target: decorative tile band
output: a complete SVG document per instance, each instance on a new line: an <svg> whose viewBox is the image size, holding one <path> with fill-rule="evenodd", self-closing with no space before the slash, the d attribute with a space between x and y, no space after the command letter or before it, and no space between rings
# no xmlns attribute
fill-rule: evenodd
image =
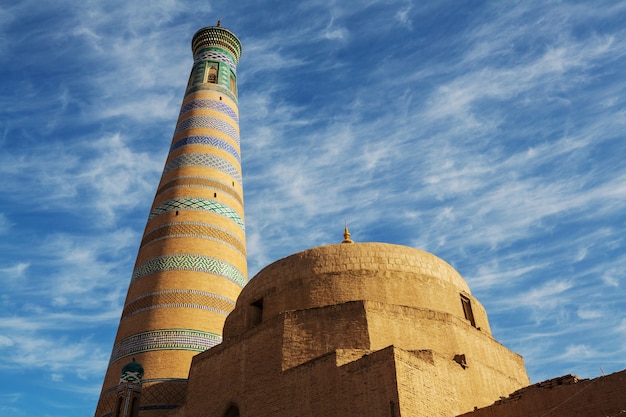
<svg viewBox="0 0 626 417"><path fill-rule="evenodd" d="M172 144L170 148L170 153L179 148L184 146L197 144L211 146L229 153L231 155L241 164L241 158L238 150L227 141L218 137L202 135L194 135L192 136L184 137Z"/></svg>
<svg viewBox="0 0 626 417"><path fill-rule="evenodd" d="M225 297L216 294L195 290L174 289L149 293L130 301L125 307L122 314L122 320L135 314L153 309L166 308L191 308L211 311L227 316L234 308L235 302Z"/></svg>
<svg viewBox="0 0 626 417"><path fill-rule="evenodd" d="M186 166L198 166L216 169L225 173L231 176L240 184L242 184L242 180L240 168L220 157L215 155L200 153L189 153L187 154L182 154L174 158L167 162L164 168L163 175L173 170Z"/></svg>
<svg viewBox="0 0 626 417"><path fill-rule="evenodd" d="M215 51L204 51L194 56L194 64L200 61L219 61L225 63L232 70L235 75L236 73L236 65L230 56L226 54Z"/></svg>
<svg viewBox="0 0 626 417"><path fill-rule="evenodd" d="M166 212L182 209L183 210L195 210L212 212L225 217L233 221L243 230L245 230L245 226L243 221L237 212L231 208L225 205L215 201L207 199L195 197L176 197L178 198L171 199L152 209L148 217L148 221Z"/></svg>
<svg viewBox="0 0 626 417"><path fill-rule="evenodd" d="M234 140L239 146L239 132L234 127L224 120L213 116L199 115L201 116L192 116L179 122L176 127L174 134L174 136L188 129L199 128L212 129L225 134Z"/></svg>
<svg viewBox="0 0 626 417"><path fill-rule="evenodd" d="M205 50L214 50L219 47L225 53L229 53L229 56L236 64L241 56L241 44L238 38L231 32L222 28L213 26L202 29L195 34L192 40L192 50L195 57Z"/></svg>
<svg viewBox="0 0 626 417"><path fill-rule="evenodd" d="M182 404L186 393L187 379L175 378L155 378L151 379L144 379L143 383L141 401L144 404L164 403L167 405L146 405L146 409L152 407L168 409L172 409L179 406L171 404ZM114 409L117 399L117 392L120 385L116 385L102 392L97 407L95 417L110 417L114 414L110 410Z"/></svg>
<svg viewBox="0 0 626 417"><path fill-rule="evenodd" d="M159 187L156 194L158 195L172 188L180 188L184 187L191 188L195 187L202 188L210 188L219 191L225 192L238 201L243 206L243 200L240 194L230 185L211 177L193 176L181 176L169 179L168 181Z"/></svg>
<svg viewBox="0 0 626 417"><path fill-rule="evenodd" d="M154 273L177 270L188 271L193 271L210 274L223 277L228 279L242 287L246 284L247 280L243 273L239 271L236 267L222 260L207 256L194 254L173 254L171 255L166 255L151 259L135 268L131 278L131 284L143 277Z"/></svg>
<svg viewBox="0 0 626 417"><path fill-rule="evenodd" d="M147 233L142 240L140 248L154 241L166 238L188 237L193 238L209 239L222 242L236 249L245 257L246 253L245 246L241 240L231 233L223 229L213 225L196 222L177 222L163 225Z"/></svg>
<svg viewBox="0 0 626 417"><path fill-rule="evenodd" d="M222 337L214 333L183 329L164 329L162 330L150 331L134 335L120 341L114 345L110 360L109 365L125 357L149 351L162 350L184 350L200 352L204 351L221 343Z"/></svg>
<svg viewBox="0 0 626 417"><path fill-rule="evenodd" d="M192 100L182 106L179 115L179 117L188 112L195 109L205 109L218 111L229 116L235 124L239 125L239 118L236 112L228 105L221 101L209 99L198 99L196 100Z"/></svg>
<svg viewBox="0 0 626 417"><path fill-rule="evenodd" d="M153 305L143 308L134 310L125 317L122 317L120 321L122 321L126 318L142 312L147 311L158 309L167 308L177 308L196 309L214 312L222 315L227 316L229 312L212 307L201 305L185 303L173 303L171 304L159 304Z"/></svg>

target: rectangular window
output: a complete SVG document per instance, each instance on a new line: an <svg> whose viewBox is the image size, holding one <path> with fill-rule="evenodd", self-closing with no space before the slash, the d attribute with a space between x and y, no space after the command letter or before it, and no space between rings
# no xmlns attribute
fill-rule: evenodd
<svg viewBox="0 0 626 417"><path fill-rule="evenodd" d="M237 94L236 87L236 81L235 79L231 74L230 79L230 88L232 92L236 95Z"/></svg>
<svg viewBox="0 0 626 417"><path fill-rule="evenodd" d="M212 62L208 64L207 77L206 82L209 83L218 83L218 79L219 65L218 63L212 63Z"/></svg>
<svg viewBox="0 0 626 417"><path fill-rule="evenodd" d="M461 295L461 300L464 313L466 319L470 321L471 325L476 328L476 325L471 305L471 300L463 295Z"/></svg>
<svg viewBox="0 0 626 417"><path fill-rule="evenodd" d="M251 327L261 323L263 318L263 298L251 303L250 316L250 323Z"/></svg>

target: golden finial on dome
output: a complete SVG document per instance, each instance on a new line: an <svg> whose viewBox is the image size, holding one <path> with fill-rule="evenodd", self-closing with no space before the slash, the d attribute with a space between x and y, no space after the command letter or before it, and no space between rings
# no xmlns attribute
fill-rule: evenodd
<svg viewBox="0 0 626 417"><path fill-rule="evenodd" d="M217 27L221 27L221 19L218 19L217 26Z"/></svg>
<svg viewBox="0 0 626 417"><path fill-rule="evenodd" d="M343 239L342 243L355 243L349 238L351 237L350 233L348 229L347 223L345 224L344 235L344 241Z"/></svg>

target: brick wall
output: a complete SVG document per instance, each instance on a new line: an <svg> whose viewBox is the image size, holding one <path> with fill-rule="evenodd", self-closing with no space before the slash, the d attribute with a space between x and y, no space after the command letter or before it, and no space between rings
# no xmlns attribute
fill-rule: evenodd
<svg viewBox="0 0 626 417"><path fill-rule="evenodd" d="M605 417L626 416L626 370L593 379L580 379L570 375L553 379L532 385L516 391L509 396L500 400L488 407L464 414L458 417Z"/></svg>

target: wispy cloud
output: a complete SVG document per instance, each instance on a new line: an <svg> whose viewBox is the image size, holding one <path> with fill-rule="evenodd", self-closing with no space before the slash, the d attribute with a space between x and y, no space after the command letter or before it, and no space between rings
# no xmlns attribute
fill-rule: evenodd
<svg viewBox="0 0 626 417"><path fill-rule="evenodd" d="M95 402L145 219L165 159L192 59L188 41L196 29L222 19L244 42L238 73L249 268L252 275L271 261L309 247L339 241L346 220L356 241L382 240L427 249L453 264L467 279L475 296L487 307L495 338L523 355L533 380L570 372L594 377L600 368L622 369L624 348L615 341L625 333L623 300L626 175L622 137L626 120L626 81L621 73L626 57L626 33L619 19L626 5L606 0L600 3L486 2L469 6L450 1L421 3L404 0L330 1L314 0L298 4L271 0L226 7L200 1L155 0L149 7L119 0L60 1L49 4L27 0L0 9L0 74L3 81L0 99L0 236L0 279L8 292L0 296L0 367L17 383L31 371L55 389L71 386ZM2 397L0 412L18 416L26 394ZM52 415L72 415L56 398L46 397ZM86 364L85 371L71 370L70 356Z"/></svg>

